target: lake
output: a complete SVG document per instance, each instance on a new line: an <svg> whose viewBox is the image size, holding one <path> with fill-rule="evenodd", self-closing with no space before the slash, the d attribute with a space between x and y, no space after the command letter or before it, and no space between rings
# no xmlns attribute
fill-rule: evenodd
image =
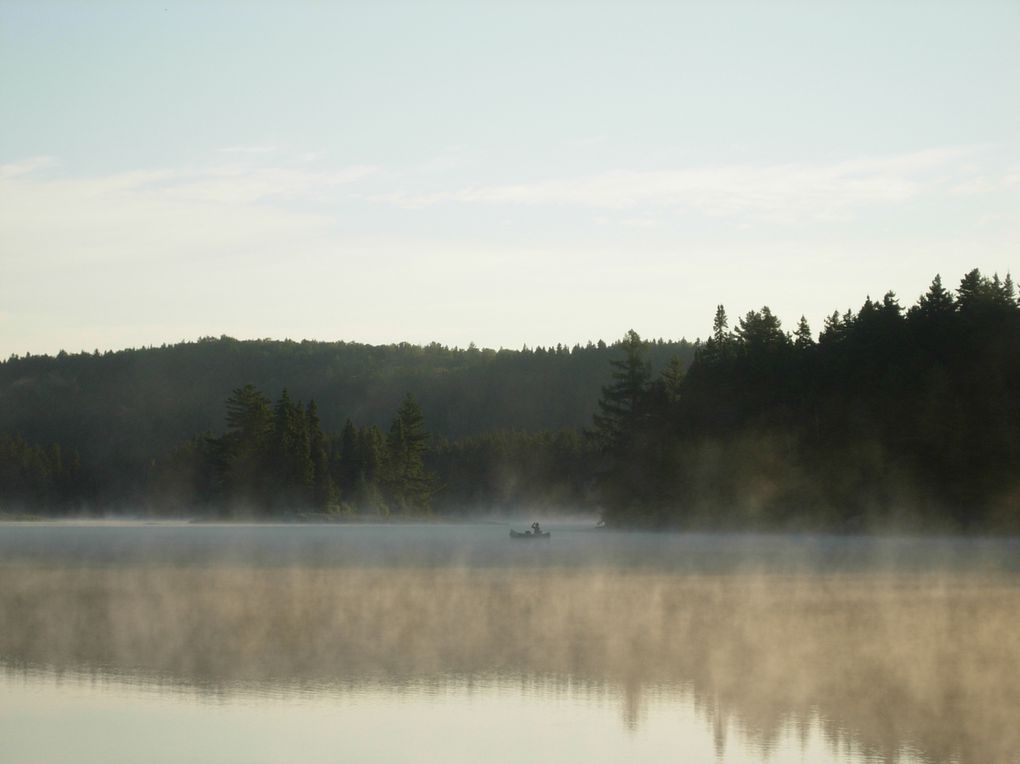
<svg viewBox="0 0 1020 764"><path fill-rule="evenodd" d="M0 762L652 761L777 762L1020 762L1020 541L993 539L623 533L596 530L588 524L551 524L549 541L510 541L507 525L244 525L101 523L0 523Z"/></svg>

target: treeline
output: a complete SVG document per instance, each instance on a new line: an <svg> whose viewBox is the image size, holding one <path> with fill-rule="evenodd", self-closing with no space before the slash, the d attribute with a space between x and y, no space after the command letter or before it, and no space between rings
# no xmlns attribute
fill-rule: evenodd
<svg viewBox="0 0 1020 764"><path fill-rule="evenodd" d="M103 507L132 509L147 500L150 464L196 434L221 432L224 426L224 402L235 388L246 383L274 395L286 387L295 400L315 400L324 433L339 434L349 419L363 427L375 426L386 432L406 393L413 392L438 442L476 438L490 433L577 430L588 424L616 346L600 341L581 345L510 349L450 348L439 344L374 346L343 342L243 341L224 337L158 347L124 351L13 357L0 363L0 433L16 434L35 445L60 444L65 452L78 451L83 471L93 477L96 491L88 503ZM677 354L690 362L694 353L693 342L651 342L648 357L656 365Z"/></svg>
<svg viewBox="0 0 1020 764"><path fill-rule="evenodd" d="M222 436L195 437L151 465L144 505L156 514L204 514L238 516L279 515L285 513L367 513L386 518L391 512L416 516L429 512L434 480L423 465L428 438L421 409L409 394L397 411L385 436L375 425L358 428L348 419L341 434L331 437L323 431L315 401L293 403L286 388L274 404L251 384L234 390L226 403L227 430Z"/></svg>
<svg viewBox="0 0 1020 764"><path fill-rule="evenodd" d="M482 512L519 512L524 509L534 513L598 512L600 504L596 481L598 450L592 439L579 429L541 432L503 431L453 441L439 440L427 455L427 466L437 478L437 492L434 499L436 509L446 515L464 515Z"/></svg>
<svg viewBox="0 0 1020 764"><path fill-rule="evenodd" d="M699 346L688 370L676 363L653 376L644 343L631 331L600 402L592 431L600 447L600 494L609 524L689 527L967 530L1020 528L1020 309L1013 280L984 276L976 269L964 276L954 296L936 276L928 292L906 311L891 291L878 301L867 299L858 311L835 312L826 320L817 342L803 317L791 335L767 307L746 313L731 330L724 307L717 308L712 336Z"/></svg>
<svg viewBox="0 0 1020 764"><path fill-rule="evenodd" d="M69 511L81 506L94 492L94 487L82 470L77 452L65 453L57 443L45 448L28 444L21 436L0 435L0 512L10 508L29 508L33 510L57 514Z"/></svg>
<svg viewBox="0 0 1020 764"><path fill-rule="evenodd" d="M745 313L732 327L722 305L716 310L711 337L696 343L647 343L631 331L618 344L530 351L354 346L223 340L108 356L14 359L0 365L0 415L25 426L0 439L0 511L95 512L121 511L179 515L276 515L306 511L375 517L467 514L503 510L597 509L610 526L752 529L1020 530L1020 309L1013 281L972 271L951 292L937 275L928 291L906 310L892 293L827 318L817 339L804 319L789 333L767 306ZM250 352L316 358L325 349L375 370L355 383L327 363L325 378L296 377L304 389L342 389L325 417L322 402L285 382L275 403L246 374ZM205 357L212 369L232 358L236 381L215 402L216 411L193 419L195 400L210 394L193 359L182 367L196 376L195 394L171 363L161 384L151 372L175 353ZM386 389L406 385L384 416L349 394L367 380ZM126 397L118 405L97 403L103 378ZM32 430L16 402L45 423ZM74 452L80 442L91 446L79 459ZM349 413L337 416L341 399Z"/></svg>
<svg viewBox="0 0 1020 764"><path fill-rule="evenodd" d="M293 403L286 388L274 404L252 384L234 390L226 403L226 433L192 438L150 464L148 484L141 504L149 514L169 516L195 515L243 517L319 513L361 518L418 517L439 513L448 516L515 510L525 505L534 509L596 509L593 467L597 453L592 442L578 430L537 433L508 431L452 441L429 434L420 406L407 394L385 433L375 425L357 426L348 419L339 434L324 433L315 401Z"/></svg>

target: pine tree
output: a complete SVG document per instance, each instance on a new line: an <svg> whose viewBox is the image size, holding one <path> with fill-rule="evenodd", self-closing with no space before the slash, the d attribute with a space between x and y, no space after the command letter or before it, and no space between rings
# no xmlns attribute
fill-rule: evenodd
<svg viewBox="0 0 1020 764"><path fill-rule="evenodd" d="M964 275L958 290L958 303L960 312L972 319L978 316L979 320L990 315L1001 315L1005 311L1016 307L1015 290L1011 277L1007 276L1007 282L1002 282L997 273L991 278L982 276L977 268Z"/></svg>
<svg viewBox="0 0 1020 764"><path fill-rule="evenodd" d="M679 357L672 356L660 376L667 403L671 405L680 400L682 387L685 376L683 364Z"/></svg>
<svg viewBox="0 0 1020 764"><path fill-rule="evenodd" d="M288 391L284 389L274 409L274 422L271 452L274 483L271 491L277 504L289 508L297 508L311 501L314 478L314 468L310 452L307 426L303 406L292 404Z"/></svg>
<svg viewBox="0 0 1020 764"><path fill-rule="evenodd" d="M815 344L811 330L805 316L802 315L798 323L794 336L794 345L799 350L805 350L814 346Z"/></svg>
<svg viewBox="0 0 1020 764"><path fill-rule="evenodd" d="M247 384L243 387L235 389L226 403L228 429L234 433L243 441L256 442L260 441L266 436L272 425L269 400L251 384Z"/></svg>
<svg viewBox="0 0 1020 764"><path fill-rule="evenodd" d="M820 335L819 340L820 344L827 345L839 342L845 338L847 328L841 316L838 311L834 311L830 316L827 316L823 324L823 329Z"/></svg>
<svg viewBox="0 0 1020 764"><path fill-rule="evenodd" d="M720 348L725 346L731 338L731 334L728 330L728 318L724 306L720 304L717 307L715 316L713 322L713 329L712 338Z"/></svg>
<svg viewBox="0 0 1020 764"><path fill-rule="evenodd" d="M979 308L987 294L987 279L982 276L980 270L976 268L964 275L957 290L958 302L961 311L970 312Z"/></svg>
<svg viewBox="0 0 1020 764"><path fill-rule="evenodd" d="M228 432L221 438L209 442L215 456L217 481L222 498L230 504L256 506L263 500L273 423L269 400L250 383L243 387L235 389L226 403Z"/></svg>
<svg viewBox="0 0 1020 764"><path fill-rule="evenodd" d="M1017 305L1017 291L1013 281L1009 272L1007 272L1003 285L1003 295L1005 299L1011 306L1016 307Z"/></svg>
<svg viewBox="0 0 1020 764"><path fill-rule="evenodd" d="M350 419L347 419L341 434L338 452L333 471L334 479L339 487L342 495L352 494L359 483L364 480L364 466L362 462L358 431Z"/></svg>
<svg viewBox="0 0 1020 764"><path fill-rule="evenodd" d="M429 436L425 428L423 413L412 395L407 394L392 423L387 440L387 475L390 489L401 508L416 510L427 510L432 491L432 479L425 471L424 462Z"/></svg>
<svg viewBox="0 0 1020 764"><path fill-rule="evenodd" d="M631 442L644 414L644 403L649 391L651 376L651 365L646 359L647 345L634 330L629 330L619 345L625 355L623 360L611 360L611 383L602 388L602 396L598 403L598 412L594 416L594 432L602 447L608 451L619 450Z"/></svg>
<svg viewBox="0 0 1020 764"><path fill-rule="evenodd" d="M722 361L730 356L734 338L728 327L728 320L724 305L717 306L713 321L712 335L696 353L697 356L702 363L714 363Z"/></svg>
<svg viewBox="0 0 1020 764"><path fill-rule="evenodd" d="M897 318L901 317L902 310L895 292L890 290L884 294L881 306L881 311L885 313L888 317Z"/></svg>
<svg viewBox="0 0 1020 764"><path fill-rule="evenodd" d="M360 481L366 484L375 484L382 478L385 461L384 439L378 427L373 425L362 429L359 433L359 460L361 464L361 470Z"/></svg>
<svg viewBox="0 0 1020 764"><path fill-rule="evenodd" d="M329 457L326 437L322 431L315 401L310 399L305 411L305 418L308 436L309 455L312 466L313 474L312 478L314 503L317 508L326 509L335 504L337 500L337 491L329 469Z"/></svg>
<svg viewBox="0 0 1020 764"><path fill-rule="evenodd" d="M760 349L772 346L788 344L789 338L782 330L778 317L774 316L768 307L764 306L760 311L749 311L743 318L739 319L738 326L734 333L740 344L746 349Z"/></svg>
<svg viewBox="0 0 1020 764"><path fill-rule="evenodd" d="M936 274L928 290L908 312L909 318L918 318L939 319L955 312L956 307L952 294L943 287L940 275Z"/></svg>

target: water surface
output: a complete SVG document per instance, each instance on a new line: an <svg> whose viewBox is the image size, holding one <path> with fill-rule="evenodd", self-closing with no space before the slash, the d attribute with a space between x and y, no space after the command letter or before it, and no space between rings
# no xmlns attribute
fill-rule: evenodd
<svg viewBox="0 0 1020 764"><path fill-rule="evenodd" d="M0 755L3 761L369 761L579 761L664 760L740 762L1018 762L1020 699L1015 674L1020 661L1020 549L1014 540L626 534L555 525L549 542L511 542L505 526L251 526L33 523L0 525Z"/></svg>

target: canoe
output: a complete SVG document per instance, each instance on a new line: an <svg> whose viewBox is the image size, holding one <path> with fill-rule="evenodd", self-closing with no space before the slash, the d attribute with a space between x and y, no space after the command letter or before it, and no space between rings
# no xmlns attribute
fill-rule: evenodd
<svg viewBox="0 0 1020 764"><path fill-rule="evenodd" d="M542 532L535 534L529 531L523 533L510 529L510 537L516 539L549 539L551 536L551 532Z"/></svg>

